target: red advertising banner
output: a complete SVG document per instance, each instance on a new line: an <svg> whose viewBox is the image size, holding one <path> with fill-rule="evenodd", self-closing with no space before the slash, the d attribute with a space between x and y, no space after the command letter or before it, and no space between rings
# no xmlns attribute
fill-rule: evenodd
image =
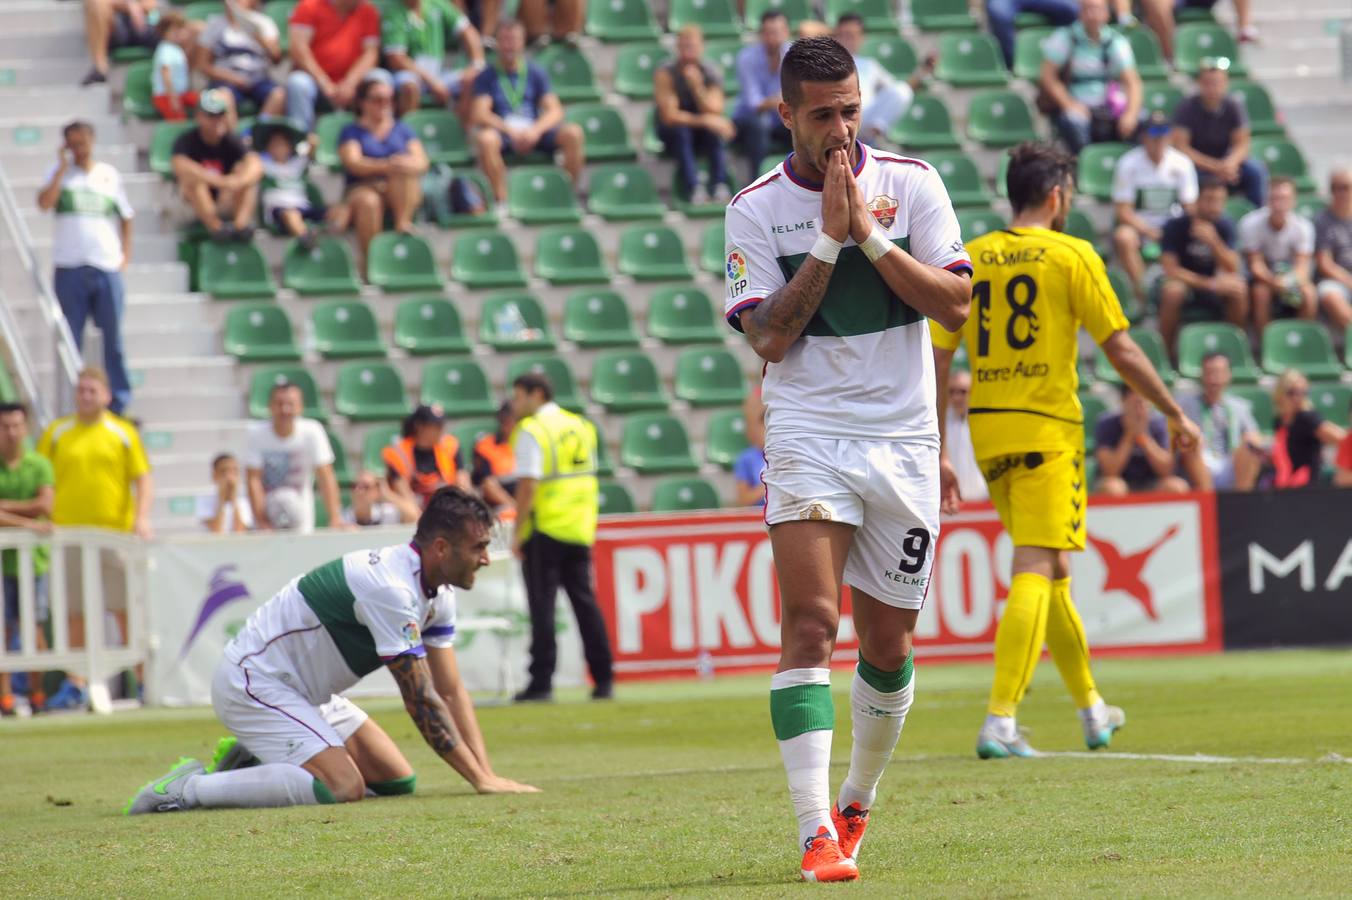
<svg viewBox="0 0 1352 900"><path fill-rule="evenodd" d="M603 519L595 549L597 595L609 627L620 677L661 677L775 665L779 650L779 595L768 534L758 514L739 511L707 514L622 516ZM1094 501L1088 525L1089 541L1085 552L1072 555L1072 591L1095 653L1152 654L1220 651L1221 625L1215 503L1212 495L1152 496ZM989 656L1008 585L1012 546L991 507L978 505L944 521L936 551L931 588L917 627L916 654L921 659L969 659ZM857 648L846 590L836 660L853 661Z"/></svg>

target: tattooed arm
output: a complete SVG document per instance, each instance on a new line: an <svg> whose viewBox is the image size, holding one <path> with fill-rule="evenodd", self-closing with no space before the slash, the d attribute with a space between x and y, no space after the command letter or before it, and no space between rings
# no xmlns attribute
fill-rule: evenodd
<svg viewBox="0 0 1352 900"><path fill-rule="evenodd" d="M740 322L750 344L757 354L769 362L780 362L820 306L834 266L809 255L791 280L784 286L741 315Z"/></svg>

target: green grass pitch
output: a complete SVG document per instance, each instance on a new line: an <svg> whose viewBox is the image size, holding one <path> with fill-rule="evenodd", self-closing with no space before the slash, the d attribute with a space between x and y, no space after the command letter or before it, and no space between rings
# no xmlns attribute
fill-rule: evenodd
<svg viewBox="0 0 1352 900"><path fill-rule="evenodd" d="M58 716L0 723L0 762L7 777L0 799L0 897L138 897L453 896L476 897L779 897L825 890L863 897L1346 896L1352 881L1352 767L1339 757L1352 755L1352 652L1256 652L1184 659L1099 660L1095 669L1108 700L1127 709L1128 725L1112 744L1116 754L1229 756L1229 761L1063 756L1031 760L978 761L972 751L990 675L987 665L919 665L917 702L883 783L855 885L798 885L793 820L768 719L767 676L720 677L711 682L622 685L616 703L587 704L577 692L550 707L485 708L480 713L497 771L542 786L540 796L478 797L425 748L397 702L382 700L366 706L403 747L420 775L416 796L339 806L250 811L201 811L126 819L118 814L129 794L182 755L207 755L220 731L209 710L149 710L106 717ZM1042 751L1082 751L1078 722L1051 663L1044 660L1020 716ZM833 788L848 760L847 671L835 673L838 722Z"/></svg>

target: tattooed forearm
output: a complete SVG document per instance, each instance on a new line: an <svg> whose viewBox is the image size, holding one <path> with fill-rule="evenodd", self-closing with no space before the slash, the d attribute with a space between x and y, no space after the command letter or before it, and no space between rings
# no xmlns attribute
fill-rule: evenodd
<svg viewBox="0 0 1352 900"><path fill-rule="evenodd" d="M756 353L771 362L780 362L791 344L796 341L821 304L834 267L809 255L792 279L784 286L741 315L742 328Z"/></svg>
<svg viewBox="0 0 1352 900"><path fill-rule="evenodd" d="M449 756L461 742L461 737L447 708L436 690L426 661L410 655L404 655L393 660L387 665L398 685L404 700L405 707L418 729L432 749L444 757Z"/></svg>

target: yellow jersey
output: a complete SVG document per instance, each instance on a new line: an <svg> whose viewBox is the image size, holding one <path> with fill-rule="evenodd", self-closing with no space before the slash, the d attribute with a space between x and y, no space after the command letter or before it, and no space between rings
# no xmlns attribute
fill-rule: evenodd
<svg viewBox="0 0 1352 900"><path fill-rule="evenodd" d="M51 423L40 438L36 450L51 461L55 477L55 493L51 520L56 525L97 527L129 533L134 525L135 511L132 483L149 470L149 464L137 430L129 421L106 411L97 422L85 425L74 415L60 418Z"/></svg>
<svg viewBox="0 0 1352 900"><path fill-rule="evenodd" d="M972 375L969 421L974 451L978 459L1029 451L1082 450L1084 446L1083 412L1078 398L1077 335L1082 324L1098 344L1129 325L1106 273L1104 262L1088 242L1045 228L1009 228L988 233L966 244L974 267L972 310L962 330L952 334L931 320L931 334L934 345L952 350L965 343Z"/></svg>

